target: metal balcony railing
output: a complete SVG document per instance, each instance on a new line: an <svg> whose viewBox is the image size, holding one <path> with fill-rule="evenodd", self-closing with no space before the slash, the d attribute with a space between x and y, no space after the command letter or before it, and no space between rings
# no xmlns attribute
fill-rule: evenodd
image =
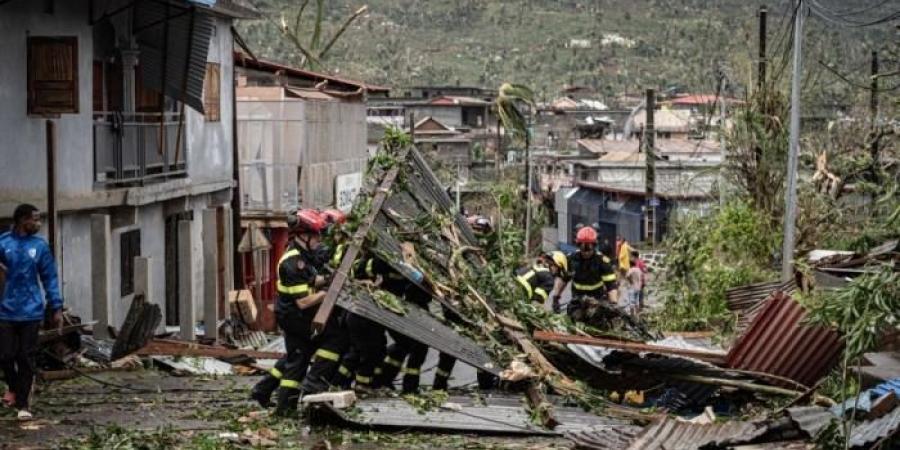
<svg viewBox="0 0 900 450"><path fill-rule="evenodd" d="M93 130L94 154L94 182L100 184L110 186L137 185L162 181L171 178L183 177L187 175L186 125L183 120L180 113L122 113L112 112L95 114Z"/></svg>

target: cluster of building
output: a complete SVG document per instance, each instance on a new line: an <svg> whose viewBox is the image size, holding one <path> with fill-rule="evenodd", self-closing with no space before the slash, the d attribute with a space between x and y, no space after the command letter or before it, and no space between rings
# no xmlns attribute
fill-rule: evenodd
<svg viewBox="0 0 900 450"><path fill-rule="evenodd" d="M100 323L98 329L123 322L134 293L136 260L148 271L149 300L162 306L165 326L216 319L228 305L228 294L237 286L248 288L263 303L274 298L275 268L287 238L285 212L297 206L348 210L362 185L366 164L388 126L410 129L421 152L452 170L447 188L477 196L479 184L494 179L503 167L522 165L524 152L506 142L494 108L495 90L461 85L389 88L301 69L256 57L235 32L234 21L257 18L256 13L228 0L158 0L135 2L122 0L60 2L0 1L0 33L10 62L0 68L0 121L5 139L0 179L0 217L9 217L17 203L32 203L48 213L46 232L59 263L64 297L75 314ZM638 105L617 99L618 107L610 108L587 88L571 88L533 111L532 161L535 185L556 207L556 243L569 243L576 223L598 223L601 234L622 235L635 243L665 232L665 219L652 220L644 213L650 203L664 211L701 210L714 201L722 152L715 130L719 129L721 99L707 95L672 97L656 112L656 196L645 195L646 158L640 142L647 113ZM272 312L264 307L259 316L263 328L275 328Z"/></svg>

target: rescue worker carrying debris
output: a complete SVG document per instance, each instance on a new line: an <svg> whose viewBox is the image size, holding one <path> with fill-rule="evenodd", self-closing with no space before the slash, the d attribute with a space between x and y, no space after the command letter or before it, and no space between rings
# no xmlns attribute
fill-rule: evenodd
<svg viewBox="0 0 900 450"><path fill-rule="evenodd" d="M311 323L325 292L316 293L315 289L325 285L325 279L316 267L317 253L327 223L316 210L302 209L288 215L288 225L292 239L278 263L277 300L275 308L276 320L284 335L286 354L275 366L252 390L251 397L265 407L269 405L272 392L278 387L277 415L285 415L296 410L300 395L300 383L306 373L314 348L311 330Z"/></svg>
<svg viewBox="0 0 900 450"><path fill-rule="evenodd" d="M586 299L592 299L596 301L604 301L615 300L616 284L616 275L612 265L612 261L606 256L596 251L597 239L597 231L592 227L585 226L578 230L576 236L577 250L567 257L572 273L572 300L568 303L567 312L573 319L578 320L584 316L584 309L588 306Z"/></svg>
<svg viewBox="0 0 900 450"><path fill-rule="evenodd" d="M568 270L568 263L566 255L559 251L554 251L542 254L531 267L525 267L518 270L516 274L516 280L523 288L526 295L526 301L533 301L542 305L546 303L555 285L556 278L565 278Z"/></svg>

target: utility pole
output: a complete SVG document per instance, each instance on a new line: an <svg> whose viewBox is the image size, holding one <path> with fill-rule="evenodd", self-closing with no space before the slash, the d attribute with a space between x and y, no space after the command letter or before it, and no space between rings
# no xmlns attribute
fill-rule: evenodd
<svg viewBox="0 0 900 450"><path fill-rule="evenodd" d="M797 172L799 148L800 118L800 93L802 73L801 63L802 59L803 17L803 0L796 0L793 51L792 84L791 90L790 127L787 183L785 198L784 238L782 256L782 280L787 281L793 277L793 261L795 246L795 227L797 211Z"/></svg>
<svg viewBox="0 0 900 450"><path fill-rule="evenodd" d="M763 6L760 8L758 17L759 21L758 42L759 40L758 51L759 51L757 88L760 93L764 87L766 79L767 57L766 53L767 21L767 8Z"/></svg>
<svg viewBox="0 0 900 450"><path fill-rule="evenodd" d="M530 243L530 231L532 218L531 197L531 169L530 152L531 130L531 110L529 106L529 116L526 129L525 138L525 188L526 210L526 218L524 244L524 250L523 255L527 258L529 253Z"/></svg>
<svg viewBox="0 0 900 450"><path fill-rule="evenodd" d="M718 178L719 201L720 205L724 205L724 177L722 173L725 167L726 153L725 124L726 125L725 85L726 79L724 72L720 73L719 94L719 132L720 150L722 157L722 161L719 169Z"/></svg>
<svg viewBox="0 0 900 450"><path fill-rule="evenodd" d="M878 113L878 79L877 77L879 69L878 52L873 50L871 54L872 59L871 62L871 76L870 99L870 110L873 122L874 123L876 122Z"/></svg>
<svg viewBox="0 0 900 450"><path fill-rule="evenodd" d="M648 202L647 209L647 233L651 238L651 244L655 245L657 241L656 224L656 206L657 200L655 196L655 121L654 117L655 105L655 90L651 88L646 90L646 98L645 102L646 120L644 131L646 172L645 177L645 185L646 197Z"/></svg>

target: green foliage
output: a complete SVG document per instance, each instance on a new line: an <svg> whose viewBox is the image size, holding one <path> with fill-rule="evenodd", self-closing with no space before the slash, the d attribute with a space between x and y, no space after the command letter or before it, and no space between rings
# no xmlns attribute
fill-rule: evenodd
<svg viewBox="0 0 900 450"><path fill-rule="evenodd" d="M834 327L843 335L845 343L845 353L848 359L852 360L875 348L882 333L900 325L900 274L888 267L860 276L851 281L846 287L831 291L826 291L813 297L807 305L810 309L810 322Z"/></svg>
<svg viewBox="0 0 900 450"><path fill-rule="evenodd" d="M535 96L532 90L525 86L516 84L504 83L500 87L496 101L496 105L500 122L511 138L515 142L524 142L529 132L528 127L528 120L525 115L520 109L520 105L530 108L534 107Z"/></svg>
<svg viewBox="0 0 900 450"><path fill-rule="evenodd" d="M412 406L415 407L419 414L423 414L441 407L449 398L449 394L443 390L426 390L416 394L403 395L403 399Z"/></svg>
<svg viewBox="0 0 900 450"><path fill-rule="evenodd" d="M770 268L771 254L778 245L777 236L766 217L746 202L734 201L726 205L709 217L688 216L680 218L664 245L667 253L664 263L664 278L661 286L664 306L654 319L663 330L730 330L733 318L726 308L725 293L727 289L745 284L764 280L773 275Z"/></svg>

